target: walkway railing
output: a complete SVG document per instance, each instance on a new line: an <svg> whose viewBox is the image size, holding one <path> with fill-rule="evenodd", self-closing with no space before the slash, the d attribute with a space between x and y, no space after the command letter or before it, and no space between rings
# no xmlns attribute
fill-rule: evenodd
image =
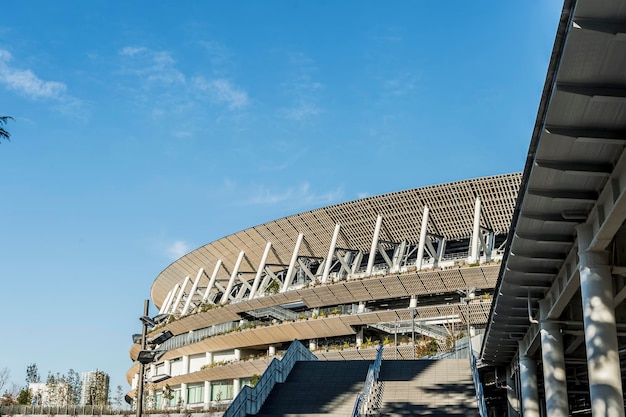
<svg viewBox="0 0 626 417"><path fill-rule="evenodd" d="M239 393L226 410L222 417L243 417L247 414L257 414L263 404L276 384L285 382L294 365L298 361L315 361L319 359L312 353L298 340L294 340L281 360L274 358L254 387L245 386Z"/></svg>
<svg viewBox="0 0 626 417"><path fill-rule="evenodd" d="M368 414L367 411L370 408L378 408L380 399L378 390L376 390L382 361L383 349L383 344L378 349L377 355L374 363L369 366L367 375L363 390L357 397L354 408L353 407L352 417L364 416Z"/></svg>
<svg viewBox="0 0 626 417"><path fill-rule="evenodd" d="M477 362L472 350L470 350L469 354L470 366L473 378L476 394L478 408L480 413L481 417L487 417L487 413L485 400L483 388L481 381L480 383L479 375L477 367Z"/></svg>

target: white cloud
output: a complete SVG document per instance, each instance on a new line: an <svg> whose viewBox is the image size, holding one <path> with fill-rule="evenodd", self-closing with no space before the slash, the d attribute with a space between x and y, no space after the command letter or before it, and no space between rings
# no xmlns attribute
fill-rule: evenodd
<svg viewBox="0 0 626 417"><path fill-rule="evenodd" d="M246 205L272 205L280 203L293 207L308 207L320 205L326 205L334 203L340 200L343 196L343 190L339 189L331 190L324 193L317 193L311 190L309 183L305 182L295 187L288 188L281 192L275 192L264 186L259 186L256 191L251 192L252 197L243 203Z"/></svg>
<svg viewBox="0 0 626 417"><path fill-rule="evenodd" d="M7 50L0 50L0 83L4 84L10 89L24 94L34 99L48 98L51 99L61 99L64 95L67 89L64 83L53 81L45 81L41 79L29 69L23 70L13 68L8 64L12 60L12 56Z"/></svg>
<svg viewBox="0 0 626 417"><path fill-rule="evenodd" d="M249 103L248 94L243 90L232 84L227 80L223 79L206 80L202 77L197 77L193 79L194 86L200 91L207 93L210 99L216 102L226 104L230 110L236 110L245 108Z"/></svg>
<svg viewBox="0 0 626 417"><path fill-rule="evenodd" d="M187 242L181 240L177 240L170 245L166 250L168 256L173 259L178 259L183 256L190 252L192 248Z"/></svg>
<svg viewBox="0 0 626 417"><path fill-rule="evenodd" d="M313 75L317 70L314 61L303 53L296 53L291 55L289 60L291 65L294 69L293 75L283 83L284 90L291 103L288 107L283 108L279 110L279 114L288 119L298 121L302 121L314 117L322 112L318 104L320 91L324 88L323 84L314 80Z"/></svg>
<svg viewBox="0 0 626 417"><path fill-rule="evenodd" d="M185 84L185 75L176 68L176 62L169 52L165 51L153 51L143 47L133 47L129 46L121 49L119 55L130 58L125 63L127 66L126 71L144 78L147 83L156 83L169 85L174 84Z"/></svg>
<svg viewBox="0 0 626 417"><path fill-rule="evenodd" d="M294 120L299 121L309 118L316 115L322 111L312 103L305 103L303 102L291 108L282 109L281 112L286 118Z"/></svg>
<svg viewBox="0 0 626 417"><path fill-rule="evenodd" d="M131 57L148 50L144 47L132 47L128 46L123 48L120 52L121 55L127 56L131 56Z"/></svg>

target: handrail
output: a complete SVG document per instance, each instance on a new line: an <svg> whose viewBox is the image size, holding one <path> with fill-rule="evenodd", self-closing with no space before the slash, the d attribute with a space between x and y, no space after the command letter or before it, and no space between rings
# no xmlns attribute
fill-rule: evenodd
<svg viewBox="0 0 626 417"><path fill-rule="evenodd" d="M380 399L374 393L375 384L378 382L384 346L380 344L375 361L369 366L366 379L364 384L364 388L362 392L358 394L355 403L352 414L352 417L366 416L370 403L375 402Z"/></svg>
<svg viewBox="0 0 626 417"><path fill-rule="evenodd" d="M477 362L472 350L470 350L469 354L470 366L471 370L476 393L477 404L479 411L481 417L487 417L487 412L486 405L482 383L480 381L477 366Z"/></svg>
<svg viewBox="0 0 626 417"><path fill-rule="evenodd" d="M263 404L269 395L276 383L284 383L296 362L304 360L314 361L319 359L305 347L302 343L295 339L291 344L281 360L274 358L254 387L245 386L231 403L224 413L222 417L244 417L248 414L257 414Z"/></svg>

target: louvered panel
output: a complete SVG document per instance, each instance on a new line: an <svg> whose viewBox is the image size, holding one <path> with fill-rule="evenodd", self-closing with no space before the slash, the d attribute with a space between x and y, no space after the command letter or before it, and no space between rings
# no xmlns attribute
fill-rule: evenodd
<svg viewBox="0 0 626 417"><path fill-rule="evenodd" d="M462 276L461 269L451 269L447 270L437 271L449 292L452 292L458 289L467 289L466 284Z"/></svg>
<svg viewBox="0 0 626 417"><path fill-rule="evenodd" d="M402 284L400 280L400 277L396 276L389 276L381 279L381 284L384 286L390 297L397 297L409 295L413 295L413 293L409 293Z"/></svg>
<svg viewBox="0 0 626 417"><path fill-rule="evenodd" d="M424 277L428 277L428 274L411 274L409 275L404 275L400 276L400 280L405 289L406 292L411 295L416 295L427 294L428 290L425 283L423 282Z"/></svg>
<svg viewBox="0 0 626 417"><path fill-rule="evenodd" d="M463 278L467 284L467 288L476 288L480 289L487 288L493 288L493 286L488 283L483 272L482 268L476 267L466 268L462 270Z"/></svg>

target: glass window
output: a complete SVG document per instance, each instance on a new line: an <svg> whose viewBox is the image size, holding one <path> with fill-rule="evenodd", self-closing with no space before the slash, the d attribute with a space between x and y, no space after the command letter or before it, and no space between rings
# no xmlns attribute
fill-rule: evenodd
<svg viewBox="0 0 626 417"><path fill-rule="evenodd" d="M218 401L229 400L233 398L233 380L225 380L221 381L215 381L211 383L211 401Z"/></svg>
<svg viewBox="0 0 626 417"><path fill-rule="evenodd" d="M188 404L195 404L204 402L204 384L199 384L195 385L189 385L187 391Z"/></svg>
<svg viewBox="0 0 626 417"><path fill-rule="evenodd" d="M177 388L172 390L172 397L169 402L168 404L170 407L174 407L178 406L179 402L181 399L181 392L180 388Z"/></svg>

